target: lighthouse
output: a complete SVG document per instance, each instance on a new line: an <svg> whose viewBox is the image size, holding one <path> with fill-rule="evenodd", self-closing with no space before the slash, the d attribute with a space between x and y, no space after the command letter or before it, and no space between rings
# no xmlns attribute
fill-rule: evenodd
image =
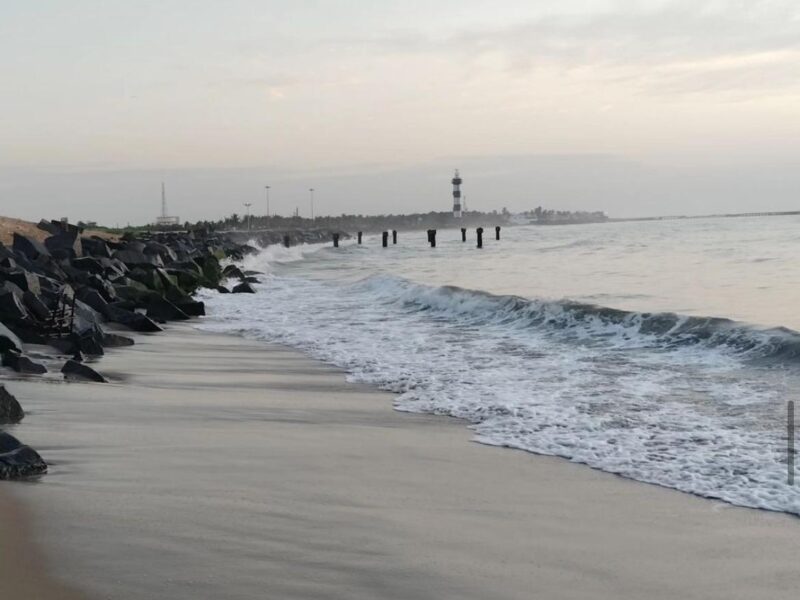
<svg viewBox="0 0 800 600"><path fill-rule="evenodd" d="M456 169L452 180L453 190L453 214L454 218L461 218L462 216L461 195L460 186L462 182L458 169Z"/></svg>

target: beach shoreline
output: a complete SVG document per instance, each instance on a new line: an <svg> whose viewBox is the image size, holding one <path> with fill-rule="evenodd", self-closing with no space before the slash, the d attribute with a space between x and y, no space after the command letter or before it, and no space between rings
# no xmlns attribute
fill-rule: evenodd
<svg viewBox="0 0 800 600"><path fill-rule="evenodd" d="M0 485L0 591L9 597L30 600L85 600L86 596L75 589L54 579L51 575L50 564L43 558L41 549L33 541L32 529L35 525L24 503L17 500L8 488L10 484Z"/></svg>
<svg viewBox="0 0 800 600"><path fill-rule="evenodd" d="M163 336L138 336L136 346L108 354L102 361L111 385L15 383L35 417L26 423L27 438L42 447L53 468L40 485L12 484L14 495L33 514L34 542L41 544L56 577L99 597L210 597L250 598L258 590L283 598L525 598L538 595L551 598L784 598L794 597L797 520L787 515L740 508L604 473L561 459L472 443L470 432L460 420L393 411L391 394L346 382L344 373L291 350L179 325ZM120 510L131 515L132 523L119 523ZM204 498L188 508L183 497ZM128 446L133 439L143 440L132 454ZM62 422L67 433L53 431L54 422ZM82 425L88 414L96 415L96 422ZM214 524L225 509L230 516Z"/></svg>

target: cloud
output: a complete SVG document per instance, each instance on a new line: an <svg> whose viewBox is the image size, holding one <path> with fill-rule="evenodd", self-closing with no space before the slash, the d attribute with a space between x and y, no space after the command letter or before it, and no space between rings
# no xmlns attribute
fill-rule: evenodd
<svg viewBox="0 0 800 600"><path fill-rule="evenodd" d="M510 75L525 76L541 68L558 67L566 72L591 71L594 77L609 83L625 80L636 84L644 91L658 93L679 93L718 90L746 90L755 94L760 89L796 89L798 80L796 66L800 50L800 2L750 0L746 1L672 1L656 5L619 1L613 9L603 12L572 14L550 13L508 26L465 29L445 37L435 37L411 31L376 34L360 40L361 46L389 54L446 54L462 62L467 69L503 69ZM357 45L354 39L341 39L335 42L345 47Z"/></svg>

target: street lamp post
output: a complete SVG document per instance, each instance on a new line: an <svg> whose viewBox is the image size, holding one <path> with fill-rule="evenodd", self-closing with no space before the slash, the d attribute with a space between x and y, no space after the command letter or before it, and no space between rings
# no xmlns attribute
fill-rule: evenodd
<svg viewBox="0 0 800 600"><path fill-rule="evenodd" d="M266 212L268 218L270 215L270 198L269 194L270 186L265 186L266 202Z"/></svg>
<svg viewBox="0 0 800 600"><path fill-rule="evenodd" d="M243 203L247 210L247 228L249 232L251 228L250 208L252 204L253 203Z"/></svg>
<svg viewBox="0 0 800 600"><path fill-rule="evenodd" d="M313 222L314 218L314 188L310 188L309 190L310 194L310 201L311 219Z"/></svg>

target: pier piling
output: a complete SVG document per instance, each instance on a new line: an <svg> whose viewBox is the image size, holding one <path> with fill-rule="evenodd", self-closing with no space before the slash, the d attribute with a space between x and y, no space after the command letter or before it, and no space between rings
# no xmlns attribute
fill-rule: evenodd
<svg viewBox="0 0 800 600"><path fill-rule="evenodd" d="M461 230L462 242L466 242L466 239L467 229L462 227Z"/></svg>
<svg viewBox="0 0 800 600"><path fill-rule="evenodd" d="M289 235L284 235L283 241L286 248L289 248L291 244L291 240Z"/></svg>
<svg viewBox="0 0 800 600"><path fill-rule="evenodd" d="M397 244L397 232L398 231L394 230L392 232L392 242L393 244Z"/></svg>
<svg viewBox="0 0 800 600"><path fill-rule="evenodd" d="M382 247L386 248L388 245L388 231L383 231L382 234Z"/></svg>
<svg viewBox="0 0 800 600"><path fill-rule="evenodd" d="M500 226L496 226L495 228L496 240L498 240L499 241L501 239L500 236L501 227Z"/></svg>
<svg viewBox="0 0 800 600"><path fill-rule="evenodd" d="M428 229L428 234L429 242L431 247L434 248L436 247L436 238L437 230L433 229L429 230Z"/></svg>
<svg viewBox="0 0 800 600"><path fill-rule="evenodd" d="M339 246L339 233L333 233L333 247L338 248Z"/></svg>
<svg viewBox="0 0 800 600"><path fill-rule="evenodd" d="M360 230L358 233L357 231L357 236L358 244L361 245L362 243L362 233Z"/></svg>
<svg viewBox="0 0 800 600"><path fill-rule="evenodd" d="M477 238L477 248L482 248L483 246L483 228L479 226L476 230Z"/></svg>

